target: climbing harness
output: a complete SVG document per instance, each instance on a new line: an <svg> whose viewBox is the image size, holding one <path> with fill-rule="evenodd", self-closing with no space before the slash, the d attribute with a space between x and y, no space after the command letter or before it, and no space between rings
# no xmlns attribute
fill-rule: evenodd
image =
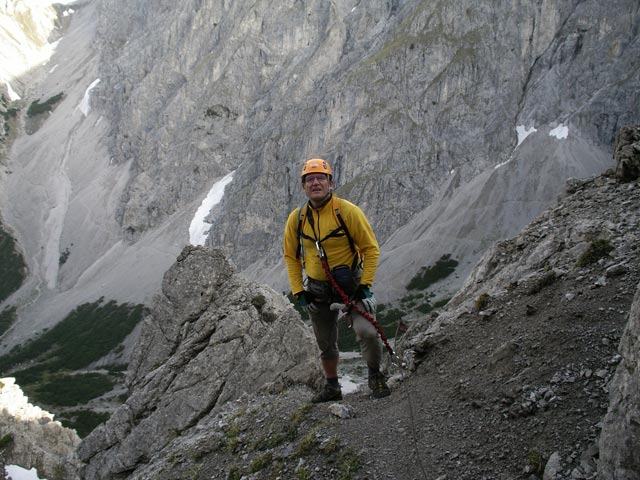
<svg viewBox="0 0 640 480"><path fill-rule="evenodd" d="M354 255L354 259L351 266L352 270L358 265L360 258L358 251L340 212L339 201L332 193L330 200L332 204L331 206L339 226L330 232L322 239L313 238L303 232L305 222L308 221L315 235L315 227L312 213L309 213L310 206L307 202L299 208L298 215L298 226L297 230L298 244L296 252L296 259L301 259L303 270L305 267L304 244L303 239L321 243L329 238L336 237L346 236L351 251Z"/></svg>

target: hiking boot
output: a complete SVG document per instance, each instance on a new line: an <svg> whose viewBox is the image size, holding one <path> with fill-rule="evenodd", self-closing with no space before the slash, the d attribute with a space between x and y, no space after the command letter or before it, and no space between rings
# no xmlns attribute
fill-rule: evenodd
<svg viewBox="0 0 640 480"><path fill-rule="evenodd" d="M368 384L371 391L371 396L374 398L382 398L390 395L391 391L386 382L383 374L379 371L369 375L368 380Z"/></svg>
<svg viewBox="0 0 640 480"><path fill-rule="evenodd" d="M320 403L332 401L337 401L342 400L342 395L340 386L336 387L331 385L327 383L319 393L312 397L311 402L314 403Z"/></svg>

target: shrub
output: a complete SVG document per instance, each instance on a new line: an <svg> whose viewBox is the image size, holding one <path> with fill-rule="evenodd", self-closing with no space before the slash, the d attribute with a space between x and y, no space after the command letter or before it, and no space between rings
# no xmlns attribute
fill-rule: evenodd
<svg viewBox="0 0 640 480"><path fill-rule="evenodd" d="M13 435L9 433L7 434L6 434L0 438L0 451L4 450L5 449L13 443Z"/></svg>
<svg viewBox="0 0 640 480"><path fill-rule="evenodd" d="M607 239L597 239L592 242L584 253L577 259L577 267L583 267L595 263L600 259L609 256L609 254L614 248Z"/></svg>
<svg viewBox="0 0 640 480"><path fill-rule="evenodd" d="M58 324L35 339L12 351L7 355L0 357L0 372L6 373L8 369L27 361L36 361L39 365L34 368L44 371L54 372L62 370L76 370L84 367L104 356L121 343L143 317L144 305L121 304L111 301L103 305L101 300L80 305ZM31 367L28 371L34 371Z"/></svg>
<svg viewBox="0 0 640 480"><path fill-rule="evenodd" d="M0 223L0 302L6 299L14 292L19 289L26 277L26 265L23 258L16 249L16 243L13 237L3 228L2 223Z"/></svg>
<svg viewBox="0 0 640 480"><path fill-rule="evenodd" d="M14 306L6 307L0 314L0 335L4 334L11 326L15 321L17 317L16 312L17 308Z"/></svg>
<svg viewBox="0 0 640 480"><path fill-rule="evenodd" d="M341 454L339 458L338 464L339 476L338 475L339 480L350 480L353 474L359 470L361 466L361 462L359 456L350 449L345 449Z"/></svg>
<svg viewBox="0 0 640 480"><path fill-rule="evenodd" d="M107 421L110 415L108 413L89 411L91 410L75 410L66 412L59 417L60 420L64 427L75 429L78 434L81 438L85 437L99 425Z"/></svg>
<svg viewBox="0 0 640 480"><path fill-rule="evenodd" d="M545 466L546 462L542 454L538 450L534 449L530 449L527 455L527 459L529 464L532 468L534 475L541 475L544 471Z"/></svg>
<svg viewBox="0 0 640 480"><path fill-rule="evenodd" d="M49 405L64 406L72 406L87 403L88 401L112 390L114 383L107 375L96 373L85 373L87 374L65 375L54 375L44 382L37 385L33 390L33 395L38 401ZM16 373L16 379L19 380L19 373Z"/></svg>
<svg viewBox="0 0 640 480"><path fill-rule="evenodd" d="M420 312L425 314L430 312L433 310L433 306L428 302L425 302L417 307L416 310L418 310Z"/></svg>
<svg viewBox="0 0 640 480"><path fill-rule="evenodd" d="M451 297L446 297L448 298L444 298L433 303L433 308L435 309L443 307L448 304L448 303L451 299Z"/></svg>
<svg viewBox="0 0 640 480"><path fill-rule="evenodd" d="M489 304L491 298L489 294L485 293L483 293L477 297L475 301L475 306L476 310L480 311L485 309Z"/></svg>
<svg viewBox="0 0 640 480"><path fill-rule="evenodd" d="M309 454L313 448L315 444L316 440L316 430L312 430L306 434L303 438L298 447L296 452L298 456L303 456Z"/></svg>
<svg viewBox="0 0 640 480"><path fill-rule="evenodd" d="M60 101L64 95L62 92L50 98L43 103L39 103L39 99L34 100L30 105L26 113L28 117L32 117L39 114L51 111L54 105Z"/></svg>
<svg viewBox="0 0 640 480"><path fill-rule="evenodd" d="M257 457L250 463L249 469L250 473L255 473L263 469L271 464L272 460L272 453L267 453Z"/></svg>
<svg viewBox="0 0 640 480"><path fill-rule="evenodd" d="M407 286L407 290L422 290L426 289L431 285L445 278L455 271L455 267L459 264L455 259L450 258L450 254L445 254L436 263L436 264L430 267L422 267L418 273L414 276Z"/></svg>

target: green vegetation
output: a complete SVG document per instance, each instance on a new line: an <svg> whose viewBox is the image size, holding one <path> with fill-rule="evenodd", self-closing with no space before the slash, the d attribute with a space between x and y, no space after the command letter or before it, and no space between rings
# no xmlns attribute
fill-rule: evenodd
<svg viewBox="0 0 640 480"><path fill-rule="evenodd" d="M4 111L0 112L0 113L6 122L7 121L16 117L19 110L16 108L9 108Z"/></svg>
<svg viewBox="0 0 640 480"><path fill-rule="evenodd" d="M69 248L66 248L65 251L62 252L59 257L59 265L62 266L67 260L70 254L70 252Z"/></svg>
<svg viewBox="0 0 640 480"><path fill-rule="evenodd" d="M227 475L227 480L240 480L242 476L242 472L240 468L234 465L232 465L229 470L228 474Z"/></svg>
<svg viewBox="0 0 640 480"><path fill-rule="evenodd" d="M482 293L476 298L475 303L475 307L477 311L481 311L485 309L489 304L491 299L490 295L486 293Z"/></svg>
<svg viewBox="0 0 640 480"><path fill-rule="evenodd" d="M310 480L312 477L311 473L310 473L304 465L302 465L297 468L295 472L296 476L296 480Z"/></svg>
<svg viewBox="0 0 640 480"><path fill-rule="evenodd" d="M450 254L445 254L432 267L422 267L418 273L414 277L407 286L407 290L425 290L431 285L445 278L455 271L455 267L459 264L457 260L451 258Z"/></svg>
<svg viewBox="0 0 640 480"><path fill-rule="evenodd" d="M101 358L118 346L142 318L145 309L142 305L118 304L114 301L103 304L104 298L96 302L80 305L62 321L36 338L16 347L8 354L0 357L0 373L6 375L10 373L16 377L17 382L35 401L50 405L76 405L84 403L111 390L114 384L113 376L122 374L82 373L72 373L86 367L93 362ZM27 364L27 368L19 369Z"/></svg>
<svg viewBox="0 0 640 480"><path fill-rule="evenodd" d="M257 457L250 463L249 469L250 473L255 473L263 469L271 464L272 460L272 453L267 453Z"/></svg>
<svg viewBox="0 0 640 480"><path fill-rule="evenodd" d="M19 289L26 277L26 265L23 258L16 250L16 243L14 239L3 227L2 223L0 223L0 303L14 292Z"/></svg>
<svg viewBox="0 0 640 480"><path fill-rule="evenodd" d="M11 326L17 318L16 312L17 308L14 306L6 307L0 314L0 335L3 335Z"/></svg>
<svg viewBox="0 0 640 480"><path fill-rule="evenodd" d="M286 442L294 440L297 435L299 426L304 420L308 412L312 409L313 405L311 404L304 404L297 410L292 413L289 418L289 422L284 430L277 432L273 432L270 428L270 434L264 438L259 438L254 442L253 447L256 450L265 450L276 447Z"/></svg>
<svg viewBox="0 0 640 480"><path fill-rule="evenodd" d="M0 451L4 450L5 449L10 446L13 442L13 435L9 433L7 434L6 434L0 438Z"/></svg>
<svg viewBox="0 0 640 480"><path fill-rule="evenodd" d="M43 103L39 103L39 99L34 100L30 105L26 113L28 117L32 117L36 115L51 111L52 111L55 104L59 102L64 96L63 92L49 98Z"/></svg>
<svg viewBox="0 0 640 480"><path fill-rule="evenodd" d="M304 436L302 440L298 445L296 452L297 456L303 456L309 454L312 450L316 442L317 429L313 429Z"/></svg>
<svg viewBox="0 0 640 480"><path fill-rule="evenodd" d="M24 388L28 391L40 401L48 405L65 406L73 406L85 403L112 390L114 383L108 375L97 373L68 375L58 374L47 376L46 380L39 382L35 388ZM18 383L20 384L21 376L19 371L15 375Z"/></svg>
<svg viewBox="0 0 640 480"><path fill-rule="evenodd" d="M50 372L80 369L101 358L121 343L141 319L143 314L143 305L117 304L114 300L103 305L104 298L97 301L80 305L62 321L39 337L13 350L7 355L0 357L0 372L6 373L8 369L27 361L34 361L39 364L40 370Z"/></svg>
<svg viewBox="0 0 640 480"><path fill-rule="evenodd" d="M226 450L230 453L234 453L240 445L240 441L239 436L241 431L240 426L238 422L234 420L223 429L226 436Z"/></svg>
<svg viewBox="0 0 640 480"><path fill-rule="evenodd" d="M542 454L536 449L532 449L528 451L527 458L528 464L532 467L533 471L532 473L539 476L543 474L546 463L546 461Z"/></svg>
<svg viewBox="0 0 640 480"><path fill-rule="evenodd" d="M607 239L597 239L592 242L584 253L578 258L577 265L579 267L583 267L595 263L602 258L609 256L609 254L614 248Z"/></svg>
<svg viewBox="0 0 640 480"><path fill-rule="evenodd" d="M352 474L356 473L360 469L361 465L361 461L358 455L350 449L345 449L341 454L339 458L339 462L338 467L339 473L338 480L349 480L352 478Z"/></svg>
<svg viewBox="0 0 640 480"><path fill-rule="evenodd" d="M107 421L109 417L109 413L100 413L87 410L75 410L66 412L57 417L65 427L75 429L79 436L83 438L99 425Z"/></svg>

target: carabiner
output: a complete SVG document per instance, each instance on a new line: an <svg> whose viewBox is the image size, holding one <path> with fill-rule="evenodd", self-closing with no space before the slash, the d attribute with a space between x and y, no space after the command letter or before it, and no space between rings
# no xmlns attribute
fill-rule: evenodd
<svg viewBox="0 0 640 480"><path fill-rule="evenodd" d="M326 258L325 252L324 251L319 241L316 241L315 243L317 251L318 251L318 255L321 260Z"/></svg>

